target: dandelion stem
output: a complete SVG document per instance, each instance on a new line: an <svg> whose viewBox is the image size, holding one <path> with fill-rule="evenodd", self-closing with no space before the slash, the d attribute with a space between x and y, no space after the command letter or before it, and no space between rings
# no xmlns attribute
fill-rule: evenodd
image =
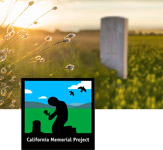
<svg viewBox="0 0 163 150"><path fill-rule="evenodd" d="M29 7L29 4L16 18L10 25L11 27L19 18Z"/></svg>
<svg viewBox="0 0 163 150"><path fill-rule="evenodd" d="M5 18L0 27L1 28L7 19L11 12L17 2L17 0L15 0L15 1L12 6L12 2L11 4L10 2L11 5L9 5ZM10 8L10 6L11 6L11 7Z"/></svg>
<svg viewBox="0 0 163 150"><path fill-rule="evenodd" d="M28 29L32 24L33 26L33 22L36 21L37 21L44 16L49 13L52 9L49 10L36 19L30 24L25 28Z"/></svg>
<svg viewBox="0 0 163 150"><path fill-rule="evenodd" d="M61 43L63 42L61 41L59 41L55 43L48 47L38 51L34 53L32 51L32 53L25 56L21 59L11 65L15 65L15 67L10 71L13 72L16 68L17 67L18 67L20 63L22 63L23 61L23 63L27 60L31 58L32 57L33 57L38 54L47 50L52 47Z"/></svg>

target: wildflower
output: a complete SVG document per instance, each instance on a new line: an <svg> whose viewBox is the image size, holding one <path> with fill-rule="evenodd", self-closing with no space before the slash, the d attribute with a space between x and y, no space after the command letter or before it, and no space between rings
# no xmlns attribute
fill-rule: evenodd
<svg viewBox="0 0 163 150"><path fill-rule="evenodd" d="M39 43L35 43L34 46L37 46L38 44Z"/></svg>
<svg viewBox="0 0 163 150"><path fill-rule="evenodd" d="M8 48L6 48L2 50L4 53L8 52Z"/></svg>
<svg viewBox="0 0 163 150"><path fill-rule="evenodd" d="M1 57L2 56L6 53L2 50L0 52Z"/></svg>
<svg viewBox="0 0 163 150"><path fill-rule="evenodd" d="M1 70L2 75L3 74L6 74L7 71L5 67L4 66Z"/></svg>
<svg viewBox="0 0 163 150"><path fill-rule="evenodd" d="M26 31L22 30L20 30L16 33L20 36L22 36L26 34Z"/></svg>
<svg viewBox="0 0 163 150"><path fill-rule="evenodd" d="M25 39L29 38L29 34L27 33L21 37L24 39Z"/></svg>
<svg viewBox="0 0 163 150"><path fill-rule="evenodd" d="M35 59L36 61L40 61L41 57L42 56L36 56Z"/></svg>
<svg viewBox="0 0 163 150"><path fill-rule="evenodd" d="M4 55L0 57L0 62L3 62L7 57L7 55Z"/></svg>
<svg viewBox="0 0 163 150"><path fill-rule="evenodd" d="M0 106L4 104L4 100L0 100Z"/></svg>
<svg viewBox="0 0 163 150"><path fill-rule="evenodd" d="M11 65L6 66L9 68L11 68Z"/></svg>
<svg viewBox="0 0 163 150"><path fill-rule="evenodd" d="M1 82L1 87L3 87L7 85L7 83L3 82Z"/></svg>
<svg viewBox="0 0 163 150"><path fill-rule="evenodd" d="M71 39L75 37L77 35L73 33L71 33L69 34L64 38L69 39Z"/></svg>
<svg viewBox="0 0 163 150"><path fill-rule="evenodd" d="M15 82L15 80L14 79L10 79L9 82Z"/></svg>
<svg viewBox="0 0 163 150"><path fill-rule="evenodd" d="M0 76L0 81L4 79L4 76Z"/></svg>
<svg viewBox="0 0 163 150"><path fill-rule="evenodd" d="M68 65L64 68L72 71L74 70L74 65L68 64L70 65Z"/></svg>
<svg viewBox="0 0 163 150"><path fill-rule="evenodd" d="M39 23L36 21L34 21L33 24L35 24L35 25Z"/></svg>
<svg viewBox="0 0 163 150"><path fill-rule="evenodd" d="M15 33L15 31L13 31L9 33L9 36L12 37Z"/></svg>
<svg viewBox="0 0 163 150"><path fill-rule="evenodd" d="M58 9L55 5L52 9L53 10L57 10Z"/></svg>
<svg viewBox="0 0 163 150"><path fill-rule="evenodd" d="M117 84L121 84L122 83L121 79L117 79Z"/></svg>
<svg viewBox="0 0 163 150"><path fill-rule="evenodd" d="M14 104L10 104L9 107L11 109L15 108L15 105Z"/></svg>
<svg viewBox="0 0 163 150"><path fill-rule="evenodd" d="M13 76L10 78L15 79L16 79L16 76Z"/></svg>
<svg viewBox="0 0 163 150"><path fill-rule="evenodd" d="M7 27L7 33L11 33L14 32L14 28L13 27L9 27L8 29Z"/></svg>
<svg viewBox="0 0 163 150"><path fill-rule="evenodd" d="M28 4L28 6L32 6L34 3L34 1L30 1Z"/></svg>
<svg viewBox="0 0 163 150"><path fill-rule="evenodd" d="M50 76L50 77L54 75L54 73L52 73L48 75Z"/></svg>
<svg viewBox="0 0 163 150"><path fill-rule="evenodd" d="M10 103L15 104L16 102L16 100L12 100L12 102Z"/></svg>
<svg viewBox="0 0 163 150"><path fill-rule="evenodd" d="M46 36L45 39L45 41L49 41L48 42L52 41L52 37L50 36Z"/></svg>
<svg viewBox="0 0 163 150"><path fill-rule="evenodd" d="M46 59L42 58L40 60L41 63L45 62L45 60Z"/></svg>
<svg viewBox="0 0 163 150"><path fill-rule="evenodd" d="M12 49L10 50L9 51L10 54L14 53L14 50Z"/></svg>
<svg viewBox="0 0 163 150"><path fill-rule="evenodd" d="M8 34L6 35L5 36L5 40L9 40L10 39L10 35Z"/></svg>
<svg viewBox="0 0 163 150"><path fill-rule="evenodd" d="M71 40L66 38L64 38L62 42L66 43L70 43Z"/></svg>
<svg viewBox="0 0 163 150"><path fill-rule="evenodd" d="M7 92L6 88L2 88L1 90L1 94L2 96L6 96Z"/></svg>

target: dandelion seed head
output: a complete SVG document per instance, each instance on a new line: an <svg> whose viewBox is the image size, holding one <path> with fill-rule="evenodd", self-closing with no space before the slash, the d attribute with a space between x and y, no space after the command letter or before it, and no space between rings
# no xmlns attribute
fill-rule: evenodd
<svg viewBox="0 0 163 150"><path fill-rule="evenodd" d="M2 50L4 53L8 52L8 48L6 48Z"/></svg>
<svg viewBox="0 0 163 150"><path fill-rule="evenodd" d="M7 56L8 55L2 55L4 56L0 56L0 62L2 62L6 60Z"/></svg>
<svg viewBox="0 0 163 150"><path fill-rule="evenodd" d="M37 61L39 61L41 58L41 56L36 56L35 59Z"/></svg>
<svg viewBox="0 0 163 150"><path fill-rule="evenodd" d="M0 100L0 106L4 104L4 100Z"/></svg>
<svg viewBox="0 0 163 150"><path fill-rule="evenodd" d="M13 76L10 78L15 79L16 79L16 76Z"/></svg>
<svg viewBox="0 0 163 150"><path fill-rule="evenodd" d="M64 68L72 71L74 70L74 65L68 64L70 65L68 65Z"/></svg>
<svg viewBox="0 0 163 150"><path fill-rule="evenodd" d="M12 83L16 81L14 79L10 79L10 80L8 81Z"/></svg>
<svg viewBox="0 0 163 150"><path fill-rule="evenodd" d="M34 4L34 1L31 1L28 3L30 7L31 6Z"/></svg>
<svg viewBox="0 0 163 150"><path fill-rule="evenodd" d="M52 37L50 36L46 36L45 39L45 41L49 41L48 42L52 41Z"/></svg>
<svg viewBox="0 0 163 150"><path fill-rule="evenodd" d="M11 68L11 65L6 66L9 68Z"/></svg>
<svg viewBox="0 0 163 150"><path fill-rule="evenodd" d="M14 104L10 104L9 107L10 109L14 109L15 107L15 105Z"/></svg>
<svg viewBox="0 0 163 150"><path fill-rule="evenodd" d="M27 33L23 36L21 37L24 39L25 39L29 38L29 34Z"/></svg>
<svg viewBox="0 0 163 150"><path fill-rule="evenodd" d="M9 33L14 32L14 28L12 27L8 27L7 29L7 33Z"/></svg>
<svg viewBox="0 0 163 150"><path fill-rule="evenodd" d="M77 36L75 35L77 34L71 33L69 34L64 38L69 39L71 39Z"/></svg>
<svg viewBox="0 0 163 150"><path fill-rule="evenodd" d="M22 30L20 30L16 33L20 36L22 36L26 34L26 31Z"/></svg>
<svg viewBox="0 0 163 150"><path fill-rule="evenodd" d="M34 21L33 24L35 24L35 25L39 23L36 21Z"/></svg>
<svg viewBox="0 0 163 150"><path fill-rule="evenodd" d="M7 95L7 91L6 88L2 88L1 91L1 96L6 96Z"/></svg>
<svg viewBox="0 0 163 150"><path fill-rule="evenodd" d="M70 43L72 41L70 39L66 38L64 38L62 42L66 43Z"/></svg>
<svg viewBox="0 0 163 150"><path fill-rule="evenodd" d="M3 82L1 82L1 87L3 87L7 85L7 83Z"/></svg>
<svg viewBox="0 0 163 150"><path fill-rule="evenodd" d="M2 49L0 52L1 57L2 56L6 53L5 52L4 53Z"/></svg>
<svg viewBox="0 0 163 150"><path fill-rule="evenodd" d="M0 76L0 81L4 79L4 76Z"/></svg>
<svg viewBox="0 0 163 150"><path fill-rule="evenodd" d="M45 58L41 58L40 61L41 63L45 62Z"/></svg>
<svg viewBox="0 0 163 150"><path fill-rule="evenodd" d="M1 70L2 75L3 74L6 74L7 70L4 66Z"/></svg>
<svg viewBox="0 0 163 150"><path fill-rule="evenodd" d="M58 9L55 5L52 9L53 10L57 10Z"/></svg>
<svg viewBox="0 0 163 150"><path fill-rule="evenodd" d="M15 31L13 31L9 33L10 37L12 37L15 33Z"/></svg>
<svg viewBox="0 0 163 150"><path fill-rule="evenodd" d="M52 73L48 75L50 76L50 77L54 75L54 73Z"/></svg>
<svg viewBox="0 0 163 150"><path fill-rule="evenodd" d="M8 34L6 35L5 36L5 40L9 40L10 39L10 35Z"/></svg>
<svg viewBox="0 0 163 150"><path fill-rule="evenodd" d="M34 46L37 46L38 44L39 43L35 43Z"/></svg>
<svg viewBox="0 0 163 150"><path fill-rule="evenodd" d="M12 49L10 50L9 51L10 54L14 53L14 50Z"/></svg>
<svg viewBox="0 0 163 150"><path fill-rule="evenodd" d="M12 100L11 103L14 104L16 103L16 100Z"/></svg>

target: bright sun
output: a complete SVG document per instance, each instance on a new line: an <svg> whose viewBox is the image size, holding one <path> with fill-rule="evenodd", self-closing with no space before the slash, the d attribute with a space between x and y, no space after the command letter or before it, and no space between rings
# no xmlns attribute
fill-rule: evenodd
<svg viewBox="0 0 163 150"><path fill-rule="evenodd" d="M6 16L8 14L9 14L7 18L7 19L4 24L7 25L10 23L12 23L20 14L20 16L17 20L13 25L14 26L25 28L29 26L33 21L49 10L50 10L50 7L45 5L38 5L36 4L31 7L29 7L24 13L23 10L28 7L28 2L26 2L18 1L14 6L14 1L8 0L10 1L4 1L0 6L0 10L3 10L3 12L0 12L1 14L0 22L2 22ZM33 25L29 27L31 28L38 28L42 26L46 26L47 22L52 20L49 19L51 18L47 16L48 17L44 17L40 19L39 18L39 22L37 26Z"/></svg>

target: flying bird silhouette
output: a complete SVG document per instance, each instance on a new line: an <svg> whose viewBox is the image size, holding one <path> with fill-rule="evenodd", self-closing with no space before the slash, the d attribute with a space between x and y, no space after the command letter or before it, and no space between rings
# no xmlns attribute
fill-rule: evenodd
<svg viewBox="0 0 163 150"><path fill-rule="evenodd" d="M84 86L82 87L83 86L77 88L82 90L79 92L81 92L85 91L86 93L86 90Z"/></svg>
<svg viewBox="0 0 163 150"><path fill-rule="evenodd" d="M74 92L73 91L69 91L70 95L74 96Z"/></svg>

